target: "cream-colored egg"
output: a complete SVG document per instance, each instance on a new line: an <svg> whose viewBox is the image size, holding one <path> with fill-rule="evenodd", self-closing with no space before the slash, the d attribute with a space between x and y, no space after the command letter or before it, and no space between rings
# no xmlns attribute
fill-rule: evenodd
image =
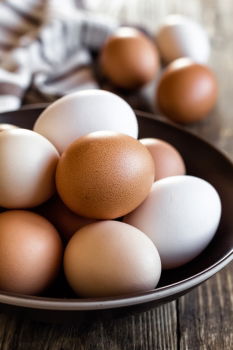
<svg viewBox="0 0 233 350"><path fill-rule="evenodd" d="M18 128L18 126L12 124L4 123L0 123L0 132L12 129Z"/></svg>
<svg viewBox="0 0 233 350"><path fill-rule="evenodd" d="M59 156L58 152L55 148L47 139L33 131L19 128L6 131L0 133L0 206L7 208L27 208L35 206L42 203L52 196L55 190L55 171Z"/></svg>
<svg viewBox="0 0 233 350"><path fill-rule="evenodd" d="M126 134L135 138L138 136L138 123L134 111L127 102L117 95L105 90L88 90L80 91L64 96L53 103L41 113L34 126L34 130L44 136L53 143L61 154L66 149L68 145L81 136L85 135L94 131L109 130Z"/></svg>
<svg viewBox="0 0 233 350"><path fill-rule="evenodd" d="M113 221L107 220L85 226L73 235L66 248L64 258L64 268L66 277L73 290L79 295L86 297L100 297L113 296L147 291L155 288L159 280L161 272L161 264L159 255L156 248L151 240L143 233L134 227L118 221Z"/></svg>
<svg viewBox="0 0 233 350"><path fill-rule="evenodd" d="M156 36L156 41L161 56L167 64L168 63L178 58L183 57L189 57L195 61L193 62L203 63L207 63L209 58L210 52L210 45L208 37L206 32L200 24L187 17L180 15L168 15L162 22Z"/></svg>

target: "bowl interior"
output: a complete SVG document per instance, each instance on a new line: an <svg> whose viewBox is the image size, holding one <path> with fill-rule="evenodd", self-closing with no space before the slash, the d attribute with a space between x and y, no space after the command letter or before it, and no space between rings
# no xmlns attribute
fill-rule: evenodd
<svg viewBox="0 0 233 350"><path fill-rule="evenodd" d="M232 252L233 244L233 225L232 214L233 190L233 164L223 154L204 141L178 127L154 119L148 118L148 114L141 112L137 112L140 133L139 138L152 137L160 138L169 142L176 147L183 157L185 161L188 174L200 177L208 181L215 187L219 194L222 202L222 215L220 224L217 232L214 238L204 252L189 263L179 268L168 271L163 271L159 284L154 293L158 293L166 287L181 283L187 279L195 279L197 275L205 274L206 269L210 268ZM11 123L21 127L31 129L36 119L43 109L42 106L37 108L26 108L18 111L5 113L0 115L0 123ZM65 282L64 276L61 275L50 289L42 296L45 300L48 298L66 298L62 300L69 303L69 298L76 298ZM108 298L112 300L118 298ZM32 299L35 297L27 297Z"/></svg>

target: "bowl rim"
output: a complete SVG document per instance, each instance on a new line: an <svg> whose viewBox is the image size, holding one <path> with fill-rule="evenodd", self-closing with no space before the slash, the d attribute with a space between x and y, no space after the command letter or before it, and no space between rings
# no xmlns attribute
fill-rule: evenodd
<svg viewBox="0 0 233 350"><path fill-rule="evenodd" d="M205 269L189 277L174 283L145 292L141 293L113 297L103 298L57 298L34 296L5 292L0 290L0 303L20 307L37 309L63 311L88 311L109 309L132 306L169 298L184 293L188 290L198 285L206 280L222 269L233 260L233 246L232 249L216 262ZM220 155L233 167L233 163L227 155L209 142L189 131L171 122L153 118L154 114L138 110L134 110L137 116L153 120L164 125L174 128L204 143ZM46 103L41 104L23 106L22 110L41 109L49 105ZM10 113L19 111L20 110L2 113L3 115Z"/></svg>
<svg viewBox="0 0 233 350"><path fill-rule="evenodd" d="M67 299L31 296L29 295L12 294L5 292L0 292L0 303L29 308L63 311L90 311L132 306L136 304L141 304L171 297L177 294L181 294L187 290L191 289L208 279L223 268L233 260L233 247L228 253L214 264L202 271L185 279L163 287L160 287L145 293L136 294L135 296L122 296L109 298L105 301L104 298L76 299L71 298Z"/></svg>

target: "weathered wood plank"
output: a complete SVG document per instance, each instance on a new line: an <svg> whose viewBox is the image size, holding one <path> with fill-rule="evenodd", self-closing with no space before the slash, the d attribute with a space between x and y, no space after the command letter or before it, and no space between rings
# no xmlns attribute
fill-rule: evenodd
<svg viewBox="0 0 233 350"><path fill-rule="evenodd" d="M58 324L54 325L50 325L36 322L32 322L28 320L22 321L14 317L3 314L0 314L0 350L38 350L40 349L61 350L81 349L90 350L98 349L109 350L117 350L132 349L136 350L165 349L177 350L177 343L176 338L177 330L176 303L175 301L146 312L121 319L99 322L83 326L62 325Z"/></svg>
<svg viewBox="0 0 233 350"><path fill-rule="evenodd" d="M180 331L180 350L191 349L195 349L204 350L208 349L215 350L224 349L228 350L233 349L233 284L232 282L233 264L232 264L203 284L178 300L178 305L179 315L178 315Z"/></svg>

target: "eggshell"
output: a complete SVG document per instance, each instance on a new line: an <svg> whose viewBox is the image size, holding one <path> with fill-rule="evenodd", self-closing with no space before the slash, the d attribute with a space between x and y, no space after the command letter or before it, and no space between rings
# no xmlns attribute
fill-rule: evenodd
<svg viewBox="0 0 233 350"><path fill-rule="evenodd" d="M210 68L204 65L194 63L194 62L187 58L182 58L172 62L163 73L158 84L156 99L160 111L173 121L180 123L190 123L198 121L206 117L215 105L217 98L217 83L214 75Z"/></svg>
<svg viewBox="0 0 233 350"><path fill-rule="evenodd" d="M156 246L160 255L163 269L168 269L180 266L188 262L197 256L205 249L212 239L216 231L219 224L221 213L221 204L219 196L217 192L211 184L204 180L193 176L186 176L184 175L165 178L154 183L151 191L146 200L134 211L124 218L124 222L132 225L141 230L150 237Z"/></svg>
<svg viewBox="0 0 233 350"><path fill-rule="evenodd" d="M4 212L0 214L0 289L10 292L35 295L43 291L55 278L59 270L62 259L62 246L60 238L54 227L44 218L34 213L22 210L13 210Z"/></svg>
<svg viewBox="0 0 233 350"><path fill-rule="evenodd" d="M56 183L58 194L66 205L74 212L82 216L99 219L113 219L124 215L134 209L145 199L149 192L154 179L154 165L153 160L148 150L137 140L127 135L116 133L109 131L98 131L100 132L91 133L80 138L73 142L62 155L57 167L56 178Z"/></svg>
<svg viewBox="0 0 233 350"><path fill-rule="evenodd" d="M60 198L56 195L48 201L43 204L37 209L38 213L47 218L57 229L59 233L65 242L67 242L77 230L83 227L88 224L92 223L96 221L95 219L86 218L74 213L64 204Z"/></svg>
<svg viewBox="0 0 233 350"><path fill-rule="evenodd" d="M137 229L124 223L116 221L104 221L88 225L76 232L69 242L65 250L64 259L64 269L66 277L70 285L77 294L86 297L106 297L147 291L156 287L161 273L161 264L159 255L156 248L150 239L143 233Z"/></svg>
<svg viewBox="0 0 233 350"><path fill-rule="evenodd" d="M18 128L18 127L12 124L2 123L0 123L0 132L12 129Z"/></svg>
<svg viewBox="0 0 233 350"><path fill-rule="evenodd" d="M147 148L151 154L154 161L155 167L155 180L157 180L170 176L180 175L184 175L186 172L185 164L183 159L179 152L172 145L165 141L159 139L153 138L146 138L138 140L143 144Z"/></svg>
<svg viewBox="0 0 233 350"><path fill-rule="evenodd" d="M53 103L43 111L37 120L34 126L34 130L44 136L53 143L60 153L64 151L70 143L79 137L94 131L103 130L110 130L126 134L131 136L137 138L138 134L138 123L134 112L128 103L118 96L112 93L102 90L87 90L76 92L63 97Z"/></svg>
<svg viewBox="0 0 233 350"><path fill-rule="evenodd" d="M198 63L207 63L210 55L210 45L208 37L206 32L200 24L187 17L179 15L168 15L162 22L158 30L156 37L156 41L160 54L164 61L168 63L178 58L185 57L189 57Z"/></svg>
<svg viewBox="0 0 233 350"><path fill-rule="evenodd" d="M52 196L55 191L55 171L59 156L58 152L52 144L44 137L30 130L18 128L5 131L0 133L0 194L0 206L7 208L26 208L38 205L45 201Z"/></svg>
<svg viewBox="0 0 233 350"><path fill-rule="evenodd" d="M128 89L137 88L151 81L155 76L159 68L159 56L155 45L152 40L148 38L145 34L136 29L128 27L122 27L117 29L115 33L110 36L103 47L100 58L100 64L104 75L110 79L117 86Z"/></svg>

